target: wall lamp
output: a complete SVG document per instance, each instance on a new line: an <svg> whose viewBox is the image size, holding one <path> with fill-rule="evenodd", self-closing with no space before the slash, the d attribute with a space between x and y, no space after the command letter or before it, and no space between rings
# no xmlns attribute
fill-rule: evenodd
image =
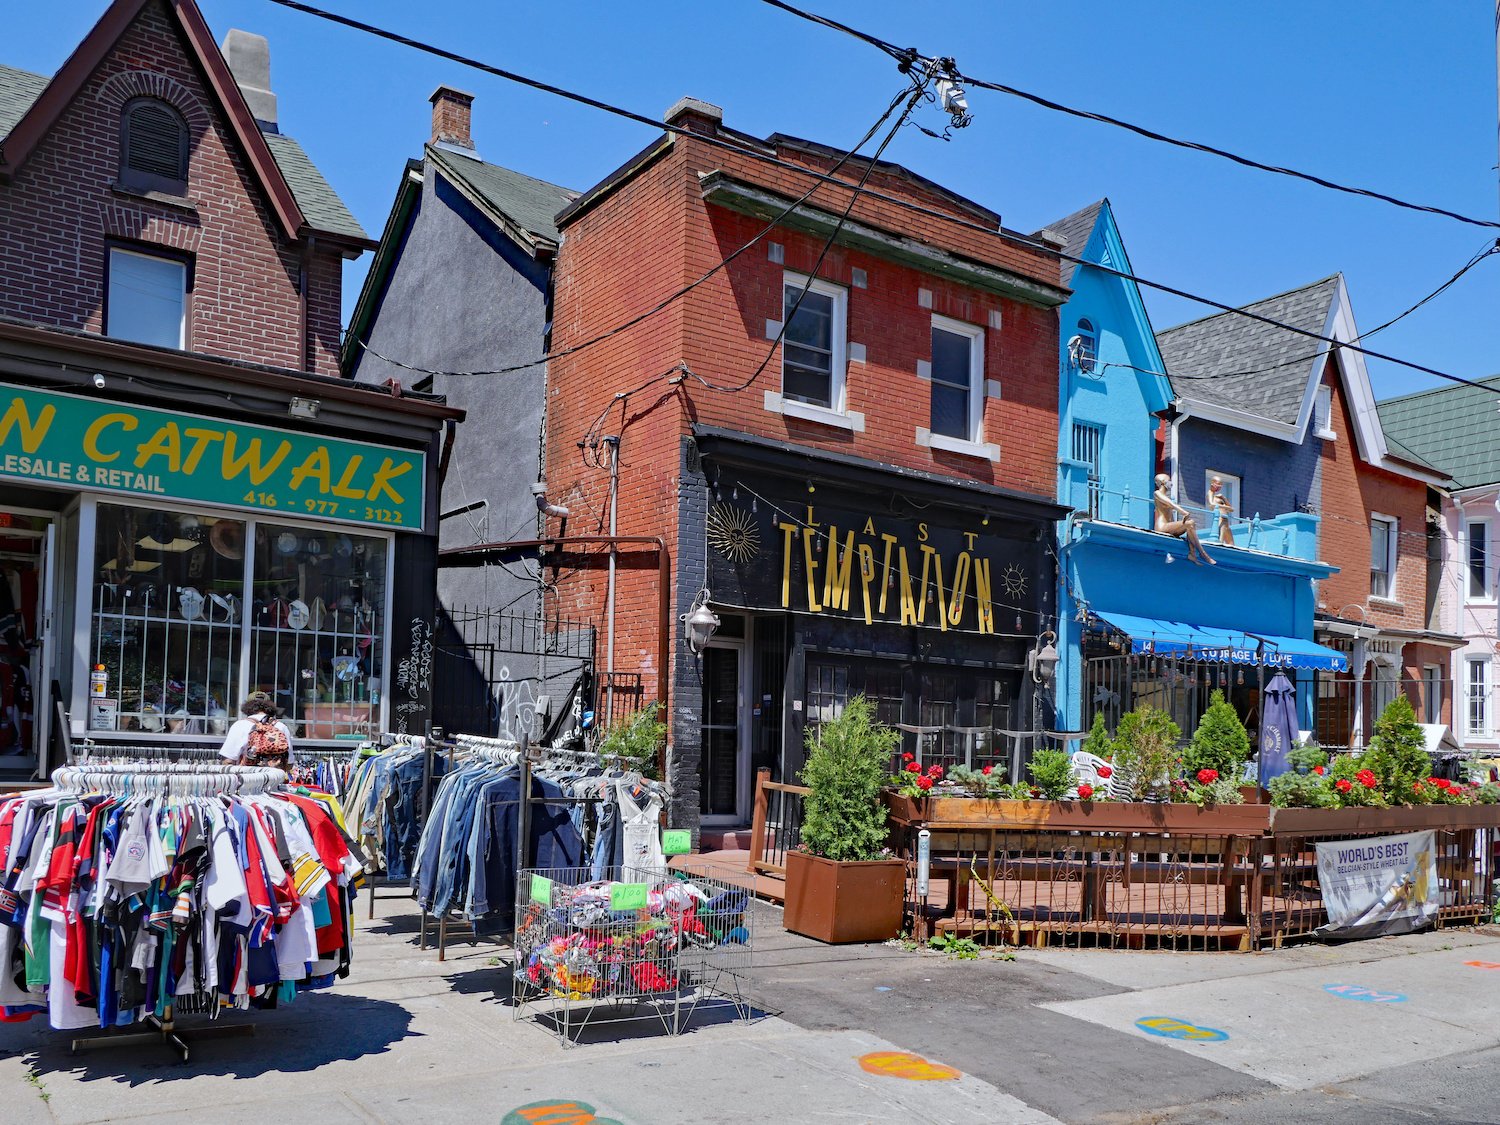
<svg viewBox="0 0 1500 1125"><path fill-rule="evenodd" d="M707 605L710 595L708 589L704 588L698 592L688 613L681 615L680 619L683 623L684 637L690 651L695 655L700 655L720 625L720 619Z"/></svg>
<svg viewBox="0 0 1500 1125"><path fill-rule="evenodd" d="M1060 657L1055 645L1056 633L1050 629L1045 631L1038 637L1039 647L1028 653L1027 665L1034 682L1038 684L1051 684L1055 678L1057 667Z"/></svg>

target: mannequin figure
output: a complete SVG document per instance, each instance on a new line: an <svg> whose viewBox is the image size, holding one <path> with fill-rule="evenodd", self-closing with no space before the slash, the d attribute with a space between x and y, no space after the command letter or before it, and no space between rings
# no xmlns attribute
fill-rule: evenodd
<svg viewBox="0 0 1500 1125"><path fill-rule="evenodd" d="M1208 506L1217 518L1218 542L1227 545L1236 545L1230 521L1233 517L1232 506L1224 493L1221 477L1213 476L1209 484Z"/></svg>
<svg viewBox="0 0 1500 1125"><path fill-rule="evenodd" d="M1203 548L1199 540L1195 518L1171 498L1168 491L1170 479L1166 474L1159 474L1154 478L1157 486L1154 494L1155 516L1155 530L1160 533L1186 539L1189 547L1189 559L1196 563L1206 562L1211 565L1216 564Z"/></svg>

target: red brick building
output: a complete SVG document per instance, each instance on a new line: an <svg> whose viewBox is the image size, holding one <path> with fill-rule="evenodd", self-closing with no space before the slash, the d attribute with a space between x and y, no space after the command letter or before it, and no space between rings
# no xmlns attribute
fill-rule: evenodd
<svg viewBox="0 0 1500 1125"><path fill-rule="evenodd" d="M424 653L421 631L390 629L391 616L432 620L437 449L443 428L462 415L436 402L348 384L337 376L342 263L373 245L297 142L280 131L265 39L231 31L221 51L192 0L115 0L54 76L0 67L0 542L11 604L0 606L0 660L5 667L7 729L0 737L0 770L46 768L59 703L74 734L127 744L213 742L249 690L271 691L306 744L424 720L431 677L390 674ZM93 671L103 673L105 691L89 693Z"/></svg>
<svg viewBox="0 0 1500 1125"><path fill-rule="evenodd" d="M640 675L639 693L650 700L668 675L674 824L745 821L753 768L792 776L800 766L804 731L858 690L873 698L883 718L962 757L967 739L987 747L1002 730L1032 727L1032 697L1024 661L1052 613L1057 413L1057 307L1066 297L1054 247L1004 229L997 214L893 164L878 163L845 221L839 221L867 164L856 157L819 185L840 154L817 144L779 135L761 140L724 127L718 108L686 98L668 116L688 134L667 134L560 212L546 418L547 498L570 509L568 532L664 537L674 557L670 651L659 651L656 573L647 556L621 551L611 614L608 569L564 556L558 562L555 609L565 617L613 621L613 672ZM702 602L720 617L717 635L701 655L684 644L681 618ZM588 342L665 301L663 310L597 343ZM674 301L731 254L733 260Z"/></svg>

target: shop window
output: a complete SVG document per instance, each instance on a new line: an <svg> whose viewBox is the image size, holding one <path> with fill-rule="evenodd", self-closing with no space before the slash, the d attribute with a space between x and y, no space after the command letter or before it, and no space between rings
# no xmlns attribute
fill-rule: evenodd
<svg viewBox="0 0 1500 1125"><path fill-rule="evenodd" d="M1466 525L1465 548L1466 590L1468 600L1493 600L1495 596L1495 574L1491 566L1490 521L1467 521Z"/></svg>
<svg viewBox="0 0 1500 1125"><path fill-rule="evenodd" d="M847 294L841 287L787 272L784 277L783 317L785 325L783 340L783 398L841 413L845 404L845 333Z"/></svg>
<svg viewBox="0 0 1500 1125"><path fill-rule="evenodd" d="M120 186L137 191L154 191L177 196L185 195L187 188L189 132L183 119L169 104L153 98L137 98L126 104L121 117Z"/></svg>
<svg viewBox="0 0 1500 1125"><path fill-rule="evenodd" d="M238 520L195 516L113 504L97 505L89 663L103 666L106 677L101 699L91 698L87 725L91 731L133 731L203 735L224 733L237 702L241 650L245 523Z"/></svg>
<svg viewBox="0 0 1500 1125"><path fill-rule="evenodd" d="M390 546L385 538L100 502L96 508L94 573L90 601L89 664L105 666L104 705L91 700L86 725L91 731L210 736L223 734L245 692L260 690L273 695L299 740L365 736L378 725L386 635L384 617Z"/></svg>
<svg viewBox="0 0 1500 1125"><path fill-rule="evenodd" d="M1370 524L1371 536L1371 596L1389 599L1393 594L1397 552L1397 540L1399 524L1395 518L1372 513Z"/></svg>
<svg viewBox="0 0 1500 1125"><path fill-rule="evenodd" d="M377 719L383 672L385 582L387 570L387 543L384 539L260 522L255 528L252 576L253 599L248 617L251 637L249 689L270 692L305 738L324 739L369 733Z"/></svg>
<svg viewBox="0 0 1500 1125"><path fill-rule="evenodd" d="M984 395L983 372L983 331L977 327L934 315L931 333L931 433L968 442L981 441Z"/></svg>
<svg viewBox="0 0 1500 1125"><path fill-rule="evenodd" d="M185 259L163 257L114 247L109 250L105 335L144 344L180 349L186 347L186 317L188 282L188 263Z"/></svg>

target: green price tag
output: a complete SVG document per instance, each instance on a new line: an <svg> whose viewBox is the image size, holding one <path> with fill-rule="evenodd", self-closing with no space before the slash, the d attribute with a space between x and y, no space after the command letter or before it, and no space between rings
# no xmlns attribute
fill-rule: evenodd
<svg viewBox="0 0 1500 1125"><path fill-rule="evenodd" d="M685 854L691 852L691 833L687 830L668 830L663 833L663 851L665 855L670 856Z"/></svg>
<svg viewBox="0 0 1500 1125"><path fill-rule="evenodd" d="M530 897L533 902L550 905L551 903L553 884L551 880L543 876L534 874L531 878L530 887Z"/></svg>
<svg viewBox="0 0 1500 1125"><path fill-rule="evenodd" d="M642 910L646 908L649 885L644 883L614 883L610 889L610 910L618 911Z"/></svg>

